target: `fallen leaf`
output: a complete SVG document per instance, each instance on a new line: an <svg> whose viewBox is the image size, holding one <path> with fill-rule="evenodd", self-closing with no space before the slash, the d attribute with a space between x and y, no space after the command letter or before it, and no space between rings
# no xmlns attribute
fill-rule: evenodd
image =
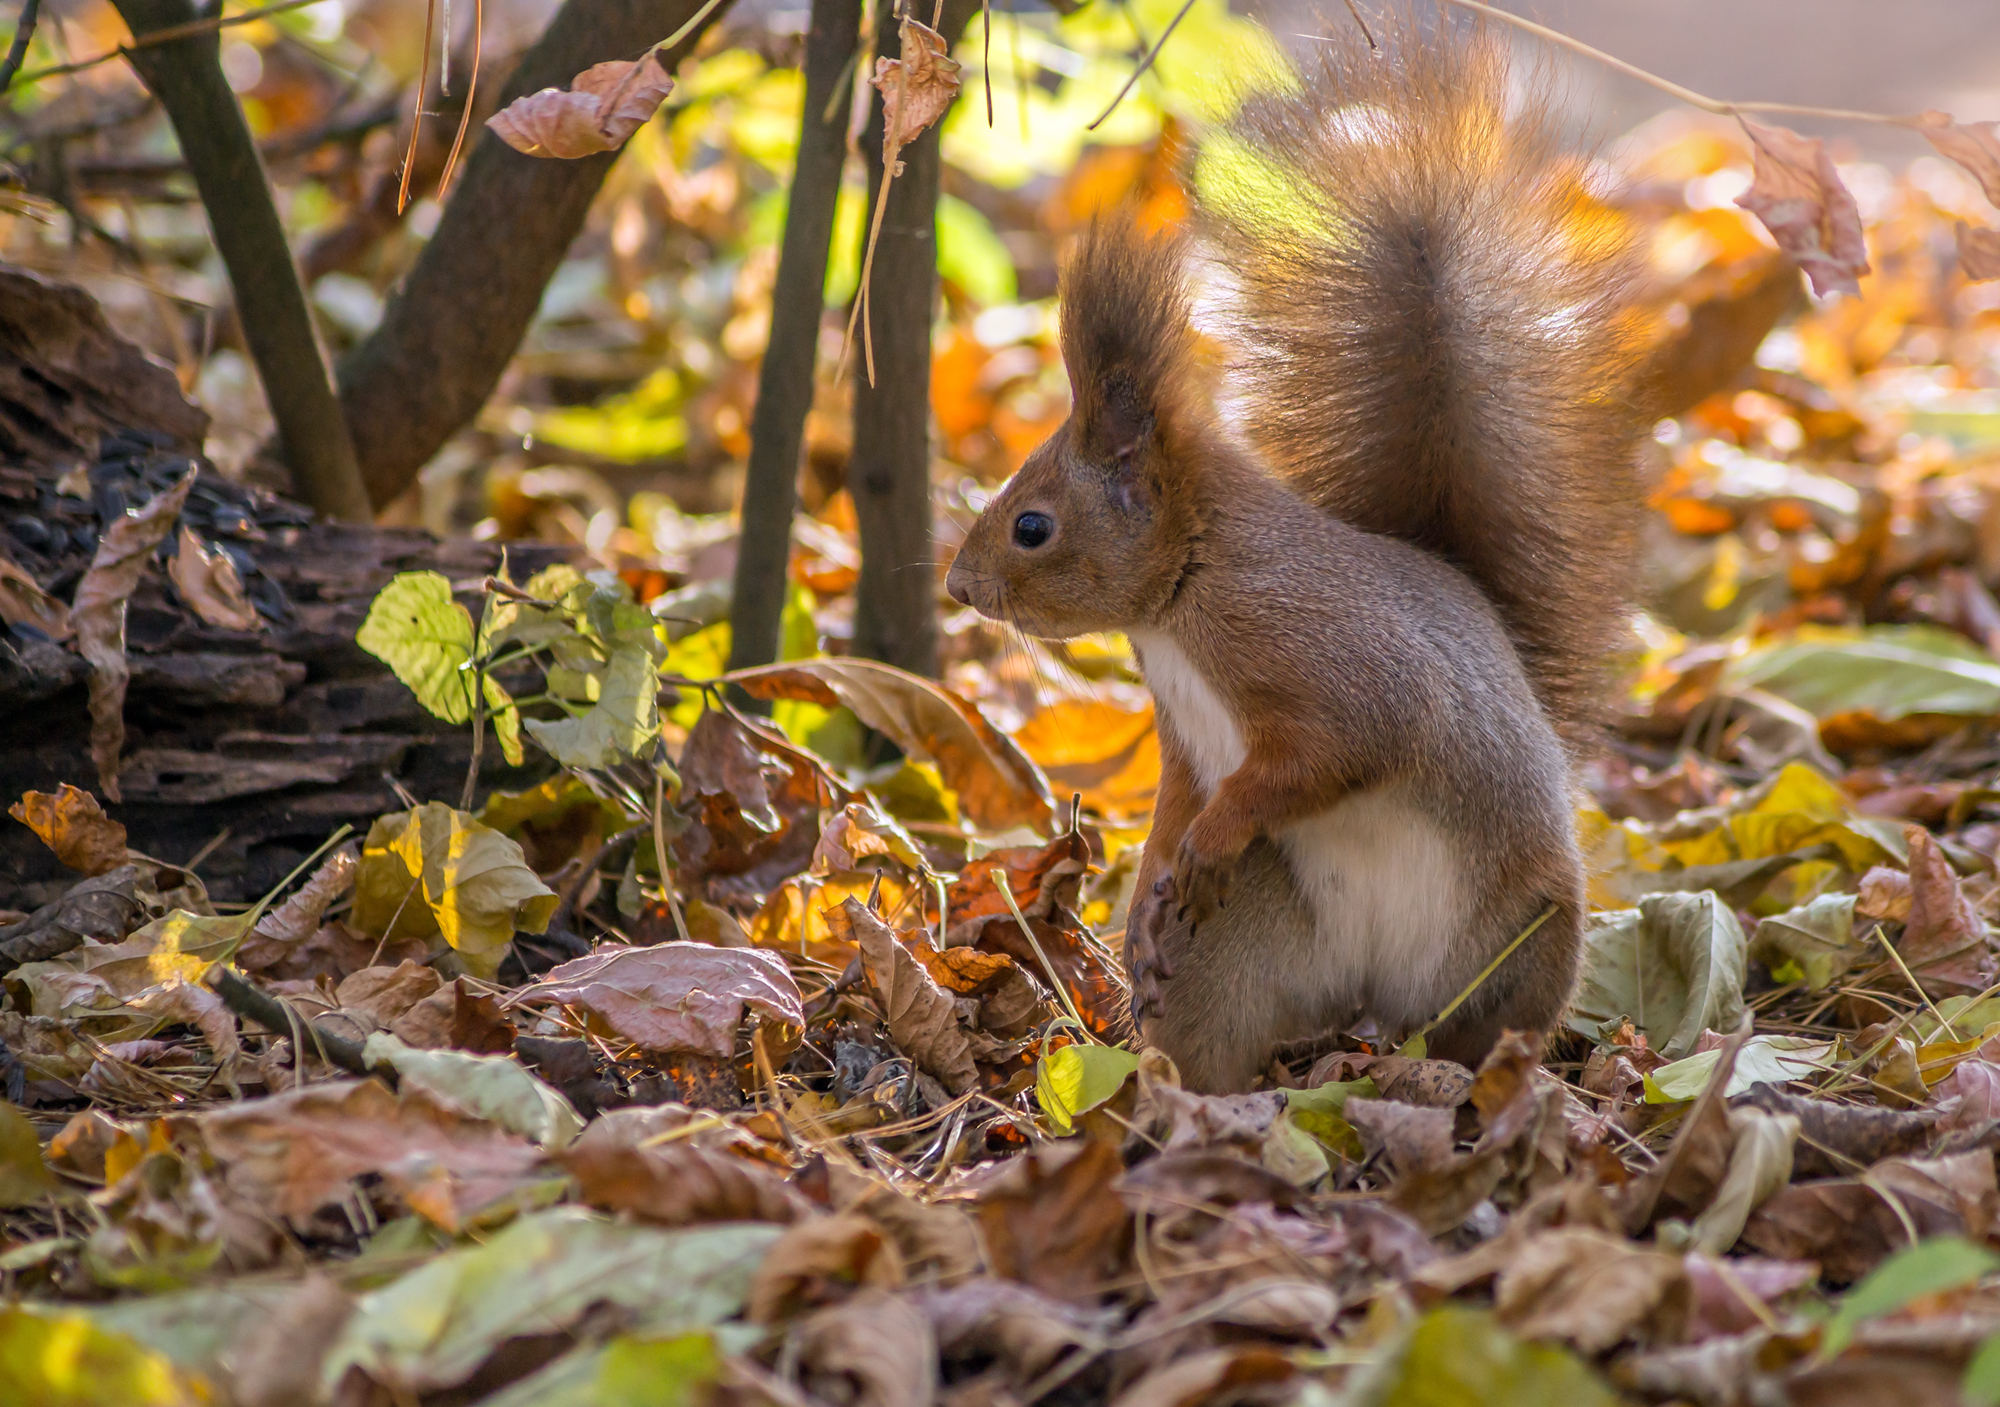
<svg viewBox="0 0 2000 1407"><path fill-rule="evenodd" d="M1819 1265L1809 1261L1778 1261L1755 1256L1718 1259L1692 1251L1683 1259L1694 1298L1687 1336L1692 1341L1751 1330L1766 1322L1770 1303L1813 1284L1818 1279Z"/></svg>
<svg viewBox="0 0 2000 1407"><path fill-rule="evenodd" d="M176 554L168 562L168 574L182 599L202 621L219 628L245 632L259 630L263 622L249 600L235 562L226 552L208 545L191 529L184 525L180 528Z"/></svg>
<svg viewBox="0 0 2000 1407"><path fill-rule="evenodd" d="M927 1319L907 1301L879 1289L862 1288L842 1303L817 1310L797 1325L790 1340L796 1349L801 1385L814 1401L847 1403L854 1407L930 1407L937 1393L937 1347Z"/></svg>
<svg viewBox="0 0 2000 1407"><path fill-rule="evenodd" d="M1634 909L1595 914L1586 930L1582 973L1567 1023L1572 1030L1592 1039L1609 1024L1629 1018L1661 1054L1672 1060L1691 1053L1702 1030L1733 1030L1742 1019L1746 942L1734 911L1713 892L1650 894Z"/></svg>
<svg viewBox="0 0 2000 1407"><path fill-rule="evenodd" d="M1563 1339L1587 1354L1595 1354L1627 1339L1670 1343L1678 1339L1690 1309L1691 1293L1681 1259L1591 1227L1561 1227L1532 1235L1513 1250L1496 1280L1494 1306L1502 1323L1527 1339Z"/></svg>
<svg viewBox="0 0 2000 1407"><path fill-rule="evenodd" d="M333 996L342 1016L353 1020L358 1038L388 1026L441 988L443 980L435 970L421 963L406 961L394 966L378 965L361 969L342 981Z"/></svg>
<svg viewBox="0 0 2000 1407"><path fill-rule="evenodd" d="M1783 1083L1804 1079L1833 1065L1834 1043L1799 1037L1761 1035L1751 1037L1739 1050L1724 1092L1725 1099L1744 1094L1760 1083ZM1643 1078L1647 1103L1682 1103L1698 1097L1711 1081L1721 1055L1719 1047L1657 1067Z"/></svg>
<svg viewBox="0 0 2000 1407"><path fill-rule="evenodd" d="M809 1204L772 1168L722 1147L705 1147L690 1137L671 1137L690 1128L699 1115L687 1110L680 1124L648 1132L657 1121L618 1117L626 1110L595 1121L565 1153L561 1162L578 1182L583 1201L606 1210L631 1214L647 1222L672 1226L711 1221L756 1221L787 1224L802 1218Z"/></svg>
<svg viewBox="0 0 2000 1407"><path fill-rule="evenodd" d="M1283 1353L1264 1345L1247 1345L1194 1352L1152 1370L1113 1399L1113 1407L1182 1407L1186 1404L1212 1401L1279 1400L1259 1398L1256 1391L1290 1383L1298 1374L1298 1369Z"/></svg>
<svg viewBox="0 0 2000 1407"><path fill-rule="evenodd" d="M1858 276L1870 271L1858 207L1841 181L1822 139L1804 137L1787 129L1742 122L1753 144L1754 178L1752 186L1734 202L1757 216L1779 245L1807 274L1817 295L1840 291L1859 296Z"/></svg>
<svg viewBox="0 0 2000 1407"><path fill-rule="evenodd" d="M474 976L490 979L497 970L515 931L545 932L558 899L527 866L520 845L443 803L429 802L411 811L378 817L366 837L356 883L355 922L368 931L390 938L441 934Z"/></svg>
<svg viewBox="0 0 2000 1407"><path fill-rule="evenodd" d="M31 828L65 866L88 876L103 875L127 863L127 828L107 817L93 795L65 782L54 795L29 790L9 808L8 814Z"/></svg>
<svg viewBox="0 0 2000 1407"><path fill-rule="evenodd" d="M894 931L860 902L850 897L828 919L836 935L858 945L867 981L876 994L897 1047L955 1095L977 1087L978 1075L966 1029L961 1024L953 997L936 983L922 963L898 940Z"/></svg>
<svg viewBox="0 0 2000 1407"><path fill-rule="evenodd" d="M1983 1240L1993 1226L2000 1193L1996 1193L1993 1154L1985 1150L1934 1159L1886 1158L1861 1176L1791 1184L1760 1206L1747 1221L1742 1239L1754 1249L1775 1258L1818 1260L1827 1279L1836 1283L1853 1283L1909 1241L1909 1225L1920 1238L1955 1234Z"/></svg>
<svg viewBox="0 0 2000 1407"><path fill-rule="evenodd" d="M758 1266L748 1295L747 1314L753 1322L774 1325L830 1298L836 1298L855 1286L896 1287L904 1282L900 1253L874 1221L854 1211L800 1220L785 1231Z"/></svg>
<svg viewBox="0 0 2000 1407"><path fill-rule="evenodd" d="M1088 1300L1122 1265L1130 1239L1131 1217L1114 1186L1123 1165L1115 1147L1092 1139L1045 1147L1019 1155L979 1200L977 1211L995 1273L1061 1299Z"/></svg>
<svg viewBox="0 0 2000 1407"><path fill-rule="evenodd" d="M1820 991L1852 967L1862 954L1862 944L1856 942L1853 932L1856 898L1853 894L1824 894L1798 907L1760 920L1751 939L1747 955L1767 966L1776 981L1804 980L1809 990Z"/></svg>
<svg viewBox="0 0 2000 1407"><path fill-rule="evenodd" d="M1399 1407L1417 1407L1421 1404L1478 1404L1482 1407L1543 1407L1560 1402L1565 1407L1617 1407L1618 1399L1588 1367L1567 1350L1553 1345L1526 1343L1502 1327L1493 1313L1452 1304L1434 1309L1417 1321L1383 1375L1383 1402Z"/></svg>
<svg viewBox="0 0 2000 1407"><path fill-rule="evenodd" d="M177 1287L210 1268L225 1250L222 1210L212 1185L196 1164L175 1150L149 1151L131 1170L90 1198L99 1222L85 1244L84 1261L93 1278L107 1287L157 1292Z"/></svg>
<svg viewBox="0 0 2000 1407"><path fill-rule="evenodd" d="M322 1363L354 1310L354 1300L327 1275L314 1271L296 1286L265 1322L251 1324L240 1338L243 1347L231 1375L232 1398L242 1407L290 1407L315 1400Z"/></svg>
<svg viewBox="0 0 2000 1407"><path fill-rule="evenodd" d="M126 607L154 548L172 531L197 475L192 469L171 487L158 493L140 509L126 513L104 529L91 564L76 588L69 616L76 632L78 650L92 667L89 682L92 754L103 795L115 802L123 800L118 783L119 757L125 737L122 709L130 672L125 653Z"/></svg>
<svg viewBox="0 0 2000 1407"><path fill-rule="evenodd" d="M857 871L863 869L862 860L872 857L888 858L916 873L929 869L913 838L896 821L865 801L849 803L825 821L813 854L811 869L816 873Z"/></svg>
<svg viewBox="0 0 2000 1407"><path fill-rule="evenodd" d="M572 159L618 149L650 118L674 87L673 77L655 51L650 50L638 62L612 61L595 65L574 77L569 92L550 87L518 99L488 119L486 124L515 150L538 157Z"/></svg>
<svg viewBox="0 0 2000 1407"><path fill-rule="evenodd" d="M596 1305L614 1306L627 1331L664 1334L713 1325L736 1314L744 1303L752 1272L778 1235L777 1228L747 1223L672 1231L612 1223L581 1207L559 1207L521 1217L486 1241L453 1248L361 1299L323 1366L320 1391L329 1395L352 1367L394 1391L414 1395L463 1383L506 1341L518 1337L564 1332Z"/></svg>
<svg viewBox="0 0 2000 1407"><path fill-rule="evenodd" d="M1054 922L1059 909L1073 908L1090 861L1089 843L1079 834L1065 832L1044 846L1000 848L967 863L947 889L946 941L953 945L976 942L989 923L1017 924L1001 890L1003 883L1025 919Z"/></svg>
<svg viewBox="0 0 2000 1407"><path fill-rule="evenodd" d="M646 948L606 947L553 968L542 980L516 993L509 1005L550 1002L576 1006L597 1016L612 1031L648 1051L691 1051L725 1061L735 1053L738 1029L748 1008L767 1020L803 1027L800 992L781 956L761 949L723 949L690 942L669 942Z"/></svg>
<svg viewBox="0 0 2000 1407"><path fill-rule="evenodd" d="M736 891L761 894L807 867L814 853L822 809L845 805L849 795L815 759L774 735L725 711L711 709L699 714L678 759L682 785L676 808L694 822L674 840L675 862L681 884L709 879L712 892L720 876Z"/></svg>
<svg viewBox="0 0 2000 1407"><path fill-rule="evenodd" d="M13 1104L0 1102L0 1207L17 1207L29 1205L55 1191L58 1184L43 1157L39 1137L33 1124Z"/></svg>
<svg viewBox="0 0 2000 1407"><path fill-rule="evenodd" d="M991 724L973 704L931 681L884 664L858 658L816 658L739 671L724 677L757 698L806 700L830 707L845 705L866 725L886 735L904 751L934 761L945 786L955 793L964 815L985 830L1002 831L1021 825L1045 831L1054 827L1055 807L1045 777L1014 741Z"/></svg>
<svg viewBox="0 0 2000 1407"><path fill-rule="evenodd" d="M2000 1267L2000 1255L1957 1236L1937 1236L1905 1248L1881 1263L1844 1296L1823 1334L1820 1353L1829 1358L1837 1355L1852 1341L1858 1328L1865 1322L1892 1314L1921 1298L1972 1285Z"/></svg>
<svg viewBox="0 0 2000 1407"><path fill-rule="evenodd" d="M1061 700L1035 711L1012 737L1043 771L1056 796L1080 794L1086 808L1099 816L1138 815L1151 810L1159 783L1161 762L1152 704L1131 711L1113 702L1086 698Z"/></svg>
<svg viewBox="0 0 2000 1407"><path fill-rule="evenodd" d="M66 640L72 634L71 609L58 599L47 594L32 576L0 550L0 622L10 626L24 626L39 632L57 643Z"/></svg>
<svg viewBox="0 0 2000 1407"><path fill-rule="evenodd" d="M468 1118L414 1090L394 1096L378 1080L336 1080L261 1099L220 1107L197 1119L207 1146L223 1166L226 1184L254 1204L297 1220L348 1194L350 1179L376 1172L429 1220L453 1231L464 1217L528 1184L543 1156L530 1143L485 1121Z"/></svg>
<svg viewBox="0 0 2000 1407"><path fill-rule="evenodd" d="M1004 1364L1011 1383L1018 1389L1039 1377L1069 1350L1107 1335L1117 1320L1113 1311L1057 1300L1017 1282L985 1276L948 1289L932 1289L913 1296L914 1303L928 1316L942 1358L947 1362L994 1358Z"/></svg>
<svg viewBox="0 0 2000 1407"><path fill-rule="evenodd" d="M567 1147L583 1129L583 1121L565 1098L508 1055L476 1055L454 1050L426 1050L409 1047L388 1031L368 1036L362 1055L371 1068L391 1067L399 1078L399 1088L420 1091L440 1106L495 1124L553 1152Z"/></svg>
<svg viewBox="0 0 2000 1407"><path fill-rule="evenodd" d="M1923 827L1909 826L1904 831L1908 845L1912 903L1898 950L1921 987L1933 997L1979 993L1994 984L2000 973L1984 922L1935 840Z"/></svg>
<svg viewBox="0 0 2000 1407"><path fill-rule="evenodd" d="M1751 1212L1790 1182L1793 1171L1793 1149L1799 1137L1799 1122L1793 1115L1769 1113L1748 1105L1727 1110L1727 1122L1734 1139L1726 1172L1711 1201L1696 1218L1691 1229L1694 1249L1718 1257L1734 1247Z"/></svg>
<svg viewBox="0 0 2000 1407"><path fill-rule="evenodd" d="M897 168L899 152L944 115L961 89L960 64L949 56L949 43L936 31L905 15L899 26L900 57L893 59L878 55L870 82L882 93L884 116L883 158L885 168Z"/></svg>
<svg viewBox="0 0 2000 1407"><path fill-rule="evenodd" d="M1798 1176L1824 1177L1874 1165L1882 1159L1912 1153L1927 1145L1938 1118L1934 1110L1916 1111L1843 1104L1788 1092L1775 1085L1765 1084L1752 1089L1741 1102L1798 1119L1802 1138L1794 1149Z"/></svg>
<svg viewBox="0 0 2000 1407"><path fill-rule="evenodd" d="M1868 870L1860 880L1856 911L1868 918L1907 923L1913 898L1912 882L1906 873L1884 866L1877 866Z"/></svg>
<svg viewBox="0 0 2000 1407"><path fill-rule="evenodd" d="M204 1407L214 1399L205 1380L176 1368L167 1358L126 1335L99 1328L88 1316L57 1305L0 1304L0 1390L9 1400L49 1407Z"/></svg>
<svg viewBox="0 0 2000 1407"><path fill-rule="evenodd" d="M360 857L359 847L350 842L337 849L322 862L305 884L260 918L253 929L253 938L284 945L303 944L317 932L326 908L353 888Z"/></svg>
<svg viewBox="0 0 2000 1407"><path fill-rule="evenodd" d="M1116 1095L1139 1065L1139 1056L1121 1048L1097 1044L1071 1044L1046 1053L1036 1064L1036 1089L1039 1105L1059 1134L1070 1133L1075 1118L1101 1105Z"/></svg>

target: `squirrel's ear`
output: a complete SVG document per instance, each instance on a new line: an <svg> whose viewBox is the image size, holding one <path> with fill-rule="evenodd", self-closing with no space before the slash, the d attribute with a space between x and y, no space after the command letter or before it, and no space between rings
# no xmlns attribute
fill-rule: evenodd
<svg viewBox="0 0 2000 1407"><path fill-rule="evenodd" d="M1098 220L1083 236L1063 278L1061 293L1062 347L1072 387L1077 444L1088 454L1130 463L1160 431L1169 430L1188 394L1194 336L1190 322L1182 240L1172 235L1142 235L1128 213Z"/></svg>

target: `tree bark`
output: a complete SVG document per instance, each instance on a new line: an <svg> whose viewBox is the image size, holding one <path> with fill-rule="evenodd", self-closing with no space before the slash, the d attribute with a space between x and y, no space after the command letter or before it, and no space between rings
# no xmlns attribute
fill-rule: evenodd
<svg viewBox="0 0 2000 1407"><path fill-rule="evenodd" d="M855 348L854 445L847 483L856 506L862 552L853 651L926 676L937 673L936 585L931 518L929 404L930 335L936 297L936 214L940 175L940 121L901 151L904 170L891 183L874 261L868 314L873 326L875 382L871 388L863 349ZM877 91L860 147L868 167L871 221L882 183L883 98ZM877 51L892 56L899 50L894 0L879 0ZM946 4L939 31L954 44L976 6L962 0Z"/></svg>
<svg viewBox="0 0 2000 1407"><path fill-rule="evenodd" d="M814 0L804 59L806 85L798 156L790 192L773 299L771 330L761 368L742 506L742 521L731 611L731 670L770 663L778 658L803 430L811 406L828 253L846 151L848 64L858 44L861 0Z"/></svg>
<svg viewBox="0 0 2000 1407"><path fill-rule="evenodd" d="M420 468L487 402L534 316L546 285L572 243L617 152L566 161L526 156L482 128L431 240L388 305L379 328L345 358L339 370L340 396L369 495L384 504L413 483ZM515 70L501 97L501 105L546 87L568 88L577 74L599 62L633 58L689 21L703 0L568 0ZM727 8L726 2L661 59L671 70Z"/></svg>
<svg viewBox="0 0 2000 1407"><path fill-rule="evenodd" d="M301 285L252 135L219 65L219 36L213 31L130 51L130 63L167 112L209 219L214 239L227 270L244 334L277 426L284 457L300 495L327 518L364 523L372 517L349 434L333 389ZM136 37L200 19L190 0L115 0L116 7Z"/></svg>

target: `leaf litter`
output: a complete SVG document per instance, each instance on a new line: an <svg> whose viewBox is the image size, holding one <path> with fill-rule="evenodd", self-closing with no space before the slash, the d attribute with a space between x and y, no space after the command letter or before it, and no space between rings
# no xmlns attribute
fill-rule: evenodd
<svg viewBox="0 0 2000 1407"><path fill-rule="evenodd" d="M830 652L723 679L658 611L654 561L472 584L411 572L378 597L360 639L436 719L562 769L523 793L415 799L251 910L210 900L200 877L129 849L122 826L75 784L11 807L78 878L65 894L0 926L0 1205L0 1383L28 1400L149 1403L714 1401L1255 1403L2000 1401L2000 957L1998 608L1993 603L1994 307L1964 280L2000 272L1988 216L1937 179L1863 192L1825 143L1760 124L1668 140L1650 153L1658 245L1709 260L1666 293L1653 356L1668 405L1656 440L1647 608L1607 754L1590 765L1580 815L1595 908L1579 1000L1548 1042L1510 1037L1478 1071L1349 1038L1284 1056L1252 1093L1195 1094L1159 1055L1131 1049L1115 944L1159 766L1152 721L1120 641L1018 648L1053 684L1024 707L1022 666L957 617L942 683ZM259 628L237 569L158 496L108 531L73 606L0 561L0 613L90 661L99 793L115 804L125 601L156 560L192 615L222 629ZM614 150L643 124L670 84L649 55L531 97L494 125L539 156ZM893 104L886 163L950 103L955 65L913 18L875 79ZM2000 187L1991 122L1908 120L1988 198ZM798 568L822 611L851 593L852 530L827 509ZM1682 192L1724 168L1745 178L1739 210ZM1753 334L1715 386L1690 369L1722 356L1719 331ZM1786 309L1798 277L1771 241L1835 301ZM886 766L850 745L864 726L901 755ZM735 711L728 686L775 706L769 718Z"/></svg>

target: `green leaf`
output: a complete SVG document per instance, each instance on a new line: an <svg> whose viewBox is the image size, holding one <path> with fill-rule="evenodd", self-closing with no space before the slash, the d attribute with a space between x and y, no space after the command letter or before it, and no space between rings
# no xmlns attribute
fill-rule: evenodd
<svg viewBox="0 0 2000 1407"><path fill-rule="evenodd" d="M1756 1083L1780 1083L1804 1078L1831 1066L1835 1047L1831 1042L1816 1042L1805 1038L1760 1035L1752 1037L1740 1048L1725 1095L1732 1098L1749 1091ZM1720 1047L1660 1066L1643 1079L1648 1103L1682 1102L1696 1098L1709 1083L1720 1061Z"/></svg>
<svg viewBox="0 0 2000 1407"><path fill-rule="evenodd" d="M1958 633L1931 626L1879 626L1860 631L1804 630L1782 642L1751 651L1725 673L1728 687L1758 687L1803 707L1822 718L1845 712L1865 711L1886 721L1921 713L1984 716L2000 714L2000 665Z"/></svg>
<svg viewBox="0 0 2000 1407"><path fill-rule="evenodd" d="M601 1407L679 1407L707 1397L703 1389L720 1375L721 1360L713 1334L696 1332L665 1339L652 1339L624 1336L610 1342L599 1367L597 1401Z"/></svg>
<svg viewBox="0 0 2000 1407"><path fill-rule="evenodd" d="M1067 1134L1072 1130L1074 1118L1111 1100L1138 1066L1139 1056L1122 1048L1097 1044L1072 1044L1044 1055L1037 1065L1037 1093L1042 1110L1059 1133Z"/></svg>
<svg viewBox="0 0 2000 1407"><path fill-rule="evenodd" d="M1764 963L1779 980L1804 980L1811 991L1823 990L1860 958L1863 945L1854 939L1853 924L1856 896L1852 894L1825 894L1800 907L1760 920L1749 946L1749 955Z"/></svg>
<svg viewBox="0 0 2000 1407"><path fill-rule="evenodd" d="M449 1251L361 1300L324 1364L322 1380L329 1394L350 1366L361 1365L376 1381L394 1381L416 1394L465 1382L499 1344L517 1336L561 1333L598 1304L623 1313L626 1327L641 1334L673 1334L718 1323L740 1312L756 1268L782 1227L736 1222L677 1231L614 1223L577 1207L560 1207L522 1217L486 1242Z"/></svg>
<svg viewBox="0 0 2000 1407"><path fill-rule="evenodd" d="M975 207L957 197L946 195L940 197L936 211L938 273L976 304L987 307L1014 303L1017 296L1016 273L1012 256L985 216Z"/></svg>
<svg viewBox="0 0 2000 1407"><path fill-rule="evenodd" d="M371 1033L363 1048L364 1060L372 1067L387 1065L395 1070L404 1087L416 1086L440 1103L513 1131L554 1152L566 1147L583 1129L583 1121L565 1097L508 1055L477 1055L450 1049L419 1049L408 1045L386 1030Z"/></svg>
<svg viewBox="0 0 2000 1407"><path fill-rule="evenodd" d="M212 1402L215 1396L203 1380L178 1371L168 1359L128 1337L98 1327L83 1313L13 1304L0 1307L0 1401L47 1407L194 1407Z"/></svg>
<svg viewBox="0 0 2000 1407"><path fill-rule="evenodd" d="M443 803L431 802L409 812L380 816L371 828L357 874L355 922L367 932L381 936L424 937L440 933L474 975L491 979L515 931L544 932L559 900L534 874L517 843Z"/></svg>
<svg viewBox="0 0 2000 1407"><path fill-rule="evenodd" d="M1578 1033L1594 1039L1606 1022L1628 1016L1662 1054L1672 1059L1691 1053L1702 1030L1733 1031L1742 1022L1746 942L1735 912L1713 892L1649 894L1637 908L1597 914L1586 931L1581 981L1567 1024Z"/></svg>
<svg viewBox="0 0 2000 1407"><path fill-rule="evenodd" d="M56 1180L43 1159L39 1136L33 1124L11 1103L0 1102L0 1207L17 1207L31 1204L56 1190Z"/></svg>
<svg viewBox="0 0 2000 1407"><path fill-rule="evenodd" d="M1862 1323L1894 1313L1922 1297L1968 1286L2000 1268L2000 1255L1957 1236L1934 1237L1902 1250L1877 1266L1844 1297L1822 1336L1820 1354L1829 1359L1842 1351Z"/></svg>
<svg viewBox="0 0 2000 1407"><path fill-rule="evenodd" d="M1966 1407L2000 1407L2000 1335L1983 1342L1968 1365L1960 1390L1960 1395Z"/></svg>
<svg viewBox="0 0 2000 1407"><path fill-rule="evenodd" d="M1372 1078L1364 1077L1355 1081L1325 1083L1309 1089L1289 1089L1284 1092L1291 1122L1346 1158L1357 1162L1365 1155L1358 1133L1344 1119L1344 1106L1350 1097L1379 1098L1380 1092Z"/></svg>
<svg viewBox="0 0 2000 1407"><path fill-rule="evenodd" d="M651 655L643 648L625 645L614 652L600 686L597 702L581 716L552 722L530 719L525 725L535 740L564 766L576 768L605 768L636 755L657 736L659 724L657 701L659 683Z"/></svg>
<svg viewBox="0 0 2000 1407"><path fill-rule="evenodd" d="M1504 1330L1491 1312L1448 1305L1432 1310L1416 1323L1401 1354L1380 1378L1379 1407L1616 1407L1620 1399L1575 1355L1557 1345L1525 1342Z"/></svg>
<svg viewBox="0 0 2000 1407"><path fill-rule="evenodd" d="M471 683L466 668L472 657L474 634L470 614L453 600L448 579L435 572L400 573L377 595L356 638L360 647L386 662L427 711L448 723L466 723L471 718Z"/></svg>

